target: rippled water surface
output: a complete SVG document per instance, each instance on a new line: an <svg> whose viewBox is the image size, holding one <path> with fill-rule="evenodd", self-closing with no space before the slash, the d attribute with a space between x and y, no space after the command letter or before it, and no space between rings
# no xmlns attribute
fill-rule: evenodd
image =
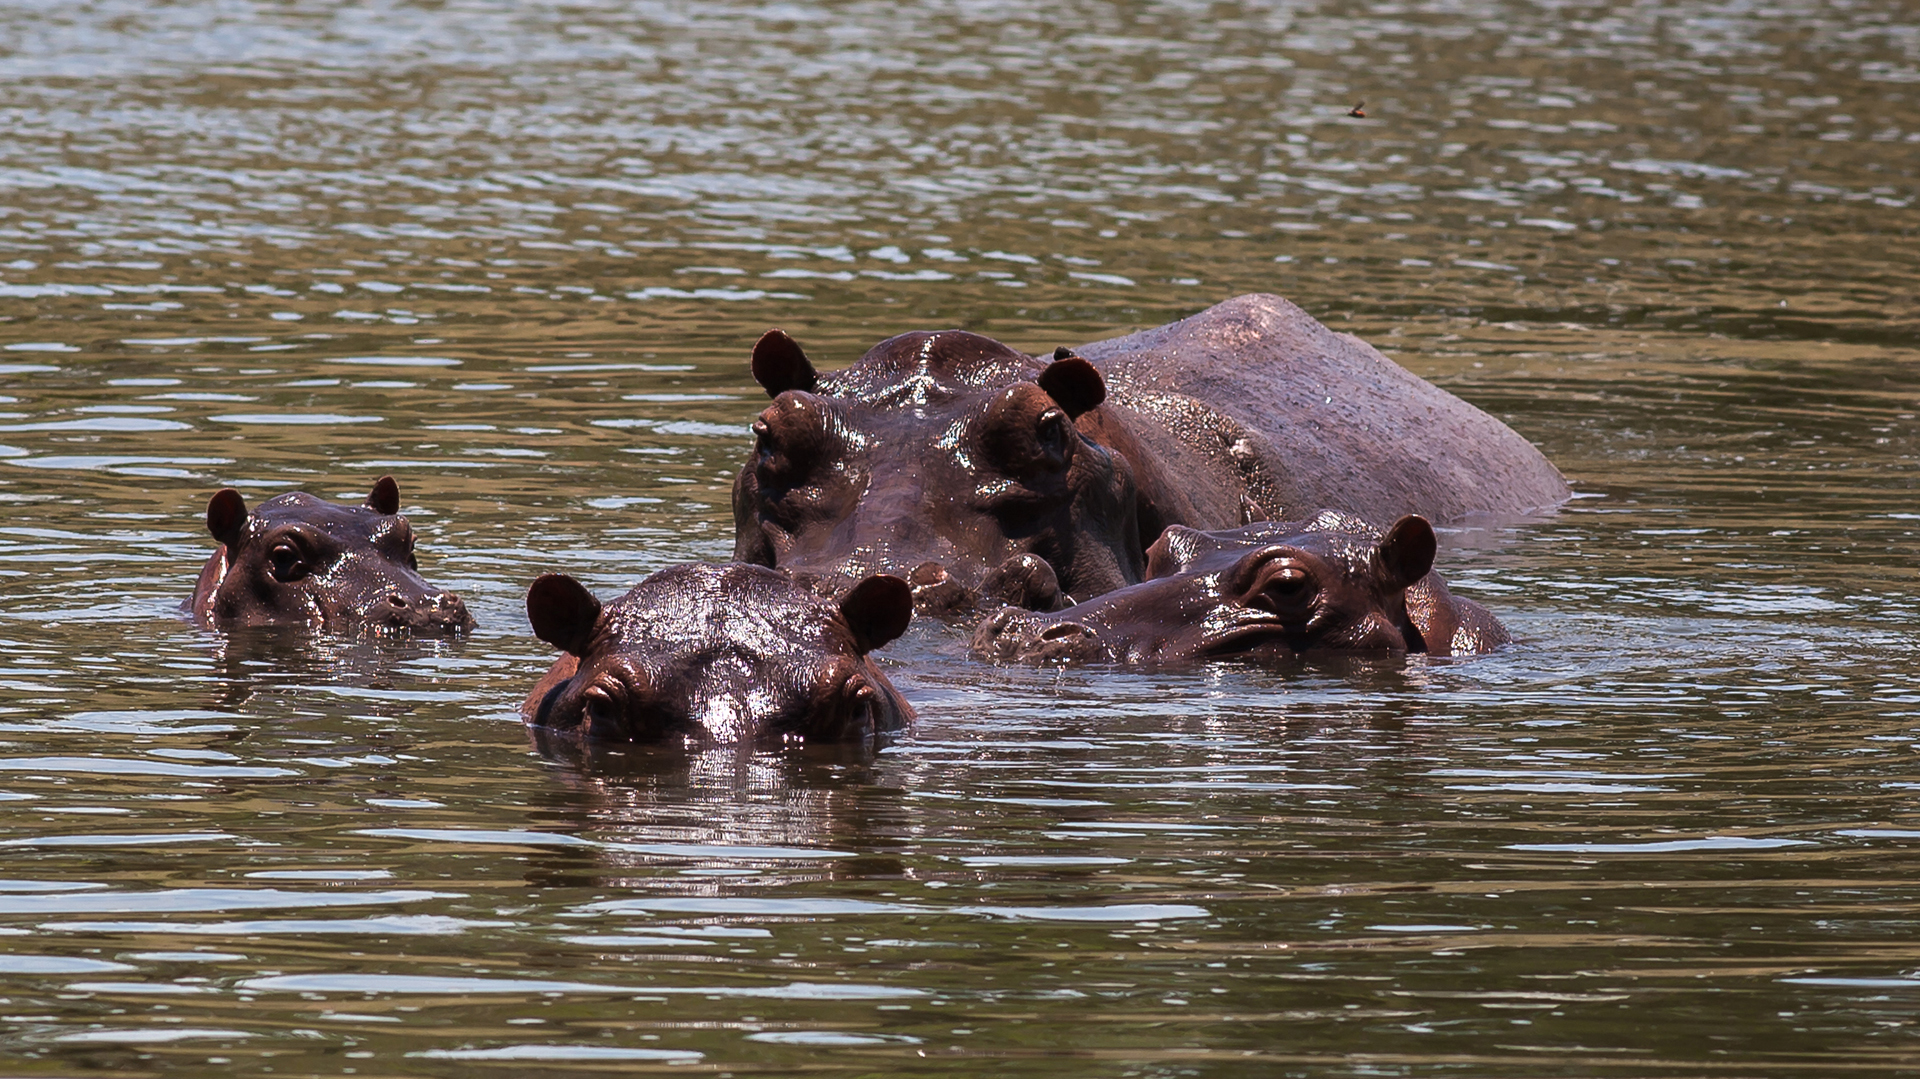
<svg viewBox="0 0 1920 1079"><path fill-rule="evenodd" d="M9 1074L583 1075L659 1068L711 1073L1556 1076L1909 1074L1920 1065L1920 657L1917 653L1920 31L1908 4L1386 3L162 3L2 1L0 13L0 1053ZM892 332L963 325L1034 352L1154 325L1245 291L1275 291L1510 422L1564 468L1580 495L1556 516L1444 539L1442 570L1509 621L1521 643L1486 659L1145 675L997 670L963 660L963 631L923 622L884 654L922 721L879 756L711 756L680 763L534 749L514 710L552 654L529 634L520 599L535 574L564 568L609 597L657 567L731 551L727 487L762 397L744 369L751 340L780 324L832 368ZM429 576L466 594L481 626L467 641L225 639L177 616L210 545L200 515L217 487L358 499L384 473L398 477Z"/></svg>

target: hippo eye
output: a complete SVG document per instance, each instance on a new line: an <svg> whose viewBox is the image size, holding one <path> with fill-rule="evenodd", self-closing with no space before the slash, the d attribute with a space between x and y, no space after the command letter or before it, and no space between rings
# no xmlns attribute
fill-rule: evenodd
<svg viewBox="0 0 1920 1079"><path fill-rule="evenodd" d="M1312 593L1312 577L1302 568L1289 566L1276 571L1268 580L1266 590L1277 599L1289 602L1296 602Z"/></svg>
<svg viewBox="0 0 1920 1079"><path fill-rule="evenodd" d="M297 548L290 544L283 543L275 546L269 554L270 569L274 578L283 583L290 583L308 576L309 568Z"/></svg>
<svg viewBox="0 0 1920 1079"><path fill-rule="evenodd" d="M587 691L585 695L585 712L588 723L597 736L606 737L615 730L619 719L618 711L611 695L604 688L596 687Z"/></svg>
<svg viewBox="0 0 1920 1079"><path fill-rule="evenodd" d="M755 448L755 459L757 467L764 476L779 477L791 469L791 464L771 426L765 419L757 419L751 426L756 437Z"/></svg>
<svg viewBox="0 0 1920 1079"><path fill-rule="evenodd" d="M1070 442L1070 423L1063 410L1049 409L1039 417L1036 437L1040 451L1051 462L1057 463L1063 461L1067 455Z"/></svg>
<svg viewBox="0 0 1920 1079"><path fill-rule="evenodd" d="M857 720L870 721L881 699L880 691L867 679L859 675L855 675L842 684L841 693L847 708L849 717Z"/></svg>

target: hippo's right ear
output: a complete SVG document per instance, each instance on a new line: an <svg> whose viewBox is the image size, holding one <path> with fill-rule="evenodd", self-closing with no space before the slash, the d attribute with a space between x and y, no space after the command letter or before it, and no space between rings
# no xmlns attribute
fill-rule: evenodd
<svg viewBox="0 0 1920 1079"><path fill-rule="evenodd" d="M1375 555L1390 587L1406 588L1421 580L1431 570L1437 549L1437 540L1429 521L1418 515L1405 515L1393 524L1381 541Z"/></svg>
<svg viewBox="0 0 1920 1079"><path fill-rule="evenodd" d="M817 386L817 372L796 341L781 329L769 329L756 344L752 350L751 369L754 378L773 398L789 390L814 391Z"/></svg>
<svg viewBox="0 0 1920 1079"><path fill-rule="evenodd" d="M366 506L379 514L391 516L399 513L399 493L396 481L389 475L378 478L365 502Z"/></svg>
<svg viewBox="0 0 1920 1079"><path fill-rule="evenodd" d="M220 490L209 500L206 516L208 530L217 541L231 549L237 546L239 541L244 535L248 510L243 498L237 491L229 488Z"/></svg>
<svg viewBox="0 0 1920 1079"><path fill-rule="evenodd" d="M840 602L840 611L854 638L857 650L863 655L899 637L907 629L913 614L913 599L911 587L901 578L879 573L866 578L853 587Z"/></svg>
<svg viewBox="0 0 1920 1079"><path fill-rule="evenodd" d="M1103 377L1090 362L1075 354L1054 360L1035 381L1070 417L1075 418L1104 402L1106 394Z"/></svg>
<svg viewBox="0 0 1920 1079"><path fill-rule="evenodd" d="M528 616L537 637L576 657L584 657L601 611L601 602L578 582L566 574L550 573L539 577L529 589L526 600Z"/></svg>

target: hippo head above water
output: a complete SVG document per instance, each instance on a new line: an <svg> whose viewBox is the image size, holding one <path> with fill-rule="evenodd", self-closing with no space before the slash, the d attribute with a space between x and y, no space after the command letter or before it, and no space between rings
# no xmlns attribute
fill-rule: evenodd
<svg viewBox="0 0 1920 1079"><path fill-rule="evenodd" d="M909 587L896 576L868 576L836 603L807 587L813 582L779 570L735 563L722 565L688 564L661 570L605 606L573 578L559 574L543 575L529 590L526 607L537 637L565 651L525 700L522 718L533 727L605 742L627 742L695 750L717 745L867 742L900 730L914 714L867 653L904 633L913 613Z"/></svg>
<svg viewBox="0 0 1920 1079"><path fill-rule="evenodd" d="M1128 461L1081 434L1073 421L1104 399L1103 378L1087 361L1069 355L1048 363L964 330L908 333L879 343L854 368L820 376L792 338L773 329L753 349L753 375L774 400L752 425L757 445L735 483L736 560L849 580L880 571L908 579L920 610L938 614L964 609L982 594L1032 609L1051 610L1070 597L1092 596L1138 580L1142 557Z"/></svg>
<svg viewBox="0 0 1920 1079"><path fill-rule="evenodd" d="M392 477L381 477L360 507L333 503L300 491L278 495L250 512L239 492L224 488L211 498L206 513L207 528L220 545L204 566L191 601L191 613L202 624L224 629L271 625L299 625L332 632L360 628L377 632L464 633L475 624L460 597L430 584L419 575L414 536L406 518L399 515L399 490Z"/></svg>
<svg viewBox="0 0 1920 1079"><path fill-rule="evenodd" d="M1436 536L1424 517L1404 516L1383 533L1352 516L1325 512L1307 523L1265 522L1210 533L1178 526L1168 529L1148 552L1148 580L1052 615L1005 609L979 625L972 644L976 654L1002 661L1173 666L1232 656L1270 661L1314 653L1427 653L1452 656L1487 651L1510 639L1492 615L1475 603L1453 597L1432 569Z"/></svg>

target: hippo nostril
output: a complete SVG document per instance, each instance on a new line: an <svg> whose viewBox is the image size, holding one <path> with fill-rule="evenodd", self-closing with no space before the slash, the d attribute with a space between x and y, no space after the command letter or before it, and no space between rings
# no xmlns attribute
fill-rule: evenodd
<svg viewBox="0 0 1920 1079"><path fill-rule="evenodd" d="M1076 623L1065 623L1049 628L1040 635L1040 640L1052 641L1081 636L1087 632L1085 627Z"/></svg>
<svg viewBox="0 0 1920 1079"><path fill-rule="evenodd" d="M406 597L399 593L395 592L390 594L387 598L387 602L394 608L403 610L407 608L408 604Z"/></svg>

